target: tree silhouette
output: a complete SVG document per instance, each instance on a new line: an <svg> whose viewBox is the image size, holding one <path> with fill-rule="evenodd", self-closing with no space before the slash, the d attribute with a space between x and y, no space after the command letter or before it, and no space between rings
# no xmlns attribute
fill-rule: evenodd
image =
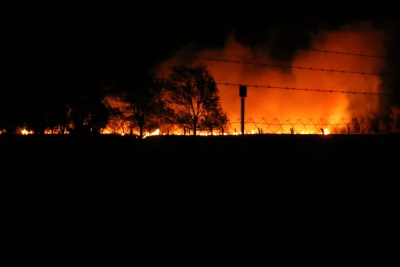
<svg viewBox="0 0 400 267"><path fill-rule="evenodd" d="M214 129L219 129L220 133L224 133L226 127L229 120L226 112L223 111L221 106L220 105L215 108L207 112L205 116L204 117L200 119L199 125L201 129L203 129L208 130L212 135Z"/></svg>
<svg viewBox="0 0 400 267"><path fill-rule="evenodd" d="M73 129L69 129L75 134L100 133L101 129L106 127L108 121L109 115L108 110L103 100L105 96L101 85L94 88L85 89L85 83L81 86L83 92L78 92L72 95L68 102L69 112L68 116L73 125Z"/></svg>
<svg viewBox="0 0 400 267"><path fill-rule="evenodd" d="M206 65L199 65L194 67L182 66L174 66L170 67L171 73L166 81L166 88L168 92L167 97L170 105L174 111L175 122L181 125L184 129L188 128L193 130L193 135L197 135L197 129L202 126L212 129L226 123L228 118L222 111L220 104L219 92L214 79L208 70Z"/></svg>
<svg viewBox="0 0 400 267"><path fill-rule="evenodd" d="M54 102L53 106L49 110L46 115L48 129L50 129L52 133L56 132L61 134L65 134L67 131L69 121L68 120L68 115L69 109L68 104L63 103L59 102Z"/></svg>
<svg viewBox="0 0 400 267"><path fill-rule="evenodd" d="M143 83L136 87L121 94L121 99L128 104L126 112L131 114L129 117L133 124L139 126L139 137L141 140L144 136L144 130L153 131L162 124L168 109L163 98L163 80L155 75L154 73L149 73Z"/></svg>

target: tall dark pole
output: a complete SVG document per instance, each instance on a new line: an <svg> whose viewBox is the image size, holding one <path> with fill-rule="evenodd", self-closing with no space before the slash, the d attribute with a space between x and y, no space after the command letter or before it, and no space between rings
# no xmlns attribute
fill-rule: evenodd
<svg viewBox="0 0 400 267"><path fill-rule="evenodd" d="M239 95L241 99L241 132L243 136L244 134L244 129L245 111L245 98L247 95L247 86L243 85L240 85L239 88Z"/></svg>
<svg viewBox="0 0 400 267"><path fill-rule="evenodd" d="M245 112L244 114L245 104L245 98L243 97L241 97L241 132L243 136L244 134L244 116Z"/></svg>

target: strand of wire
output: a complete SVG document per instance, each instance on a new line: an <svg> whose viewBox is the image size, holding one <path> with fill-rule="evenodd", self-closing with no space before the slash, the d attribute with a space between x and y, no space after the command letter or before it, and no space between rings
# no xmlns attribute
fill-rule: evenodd
<svg viewBox="0 0 400 267"><path fill-rule="evenodd" d="M244 86L258 88L276 89L285 90L307 91L317 92L328 93L336 93L351 94L372 95L388 96L392 96L394 94L385 93L365 92L353 91L333 90L305 88L287 87L280 86L262 85L239 84L233 83L222 83L216 82L217 85L235 86L239 87L240 86Z"/></svg>
<svg viewBox="0 0 400 267"><path fill-rule="evenodd" d="M361 54L345 52L334 51L330 50L314 49L302 49L302 50L314 52L329 53L341 55L354 56L361 57L374 58L379 59L392 60L399 61L400 59L396 59L382 56L365 54Z"/></svg>
<svg viewBox="0 0 400 267"><path fill-rule="evenodd" d="M366 75L375 76L392 76L396 77L400 75L396 75L384 73L359 72L355 71L342 70L330 69L318 68L306 67L296 66L284 65L276 64L262 63L247 61L242 61L223 59L210 58L193 56L181 55L177 55L177 57L194 59L199 60L203 60L220 62L227 63L233 63L242 64L257 65L265 67L271 67L289 69L298 69L303 70L318 71L335 73L350 74Z"/></svg>

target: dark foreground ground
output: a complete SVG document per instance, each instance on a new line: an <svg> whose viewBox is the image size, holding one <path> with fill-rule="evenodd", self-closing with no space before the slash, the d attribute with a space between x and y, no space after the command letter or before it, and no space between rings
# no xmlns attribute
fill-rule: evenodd
<svg viewBox="0 0 400 267"><path fill-rule="evenodd" d="M400 135L307 135L257 135L252 136L206 137L160 136L140 140L129 137L107 136L0 136L1 164L2 241L6 248L2 251L17 265L23 263L57 266L91 266L102 264L109 266L303 266L399 266L400 221L397 217L399 213L399 167Z"/></svg>

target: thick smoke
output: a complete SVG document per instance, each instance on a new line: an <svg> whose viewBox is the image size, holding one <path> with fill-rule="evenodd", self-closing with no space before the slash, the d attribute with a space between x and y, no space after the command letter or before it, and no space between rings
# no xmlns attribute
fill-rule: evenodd
<svg viewBox="0 0 400 267"><path fill-rule="evenodd" d="M310 35L308 47L296 50L291 57L291 61L278 62L267 42L250 45L238 42L234 35L228 35L224 47L217 49L200 49L192 44L185 46L173 57L161 63L156 71L162 76L166 76L169 72L169 66L176 65L207 65L219 87L222 106L227 113L231 121L237 121L241 115L241 104L239 94L239 84L247 85L247 96L245 100L245 118L257 121L264 119L293 120L350 120L354 117L362 116L372 118L389 113L394 101L387 101L387 94L393 93L393 89L389 87L394 83L388 81L383 74L389 68L385 59L388 36L386 32L368 22L363 22L355 24L341 26L332 30L324 30Z"/></svg>

